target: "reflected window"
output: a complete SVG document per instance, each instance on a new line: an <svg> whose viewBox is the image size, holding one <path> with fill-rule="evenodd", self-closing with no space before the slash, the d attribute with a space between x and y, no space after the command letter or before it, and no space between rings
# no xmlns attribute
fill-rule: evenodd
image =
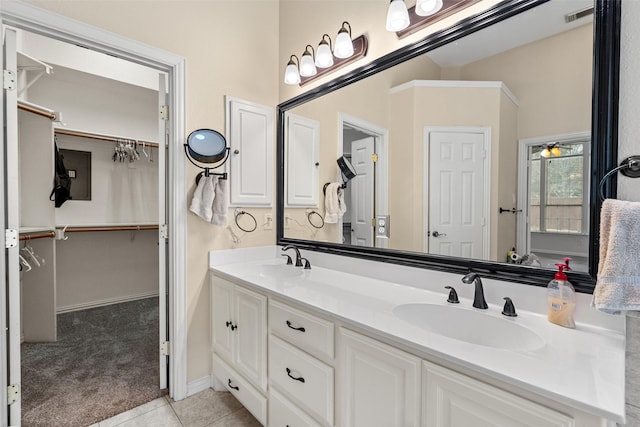
<svg viewBox="0 0 640 427"><path fill-rule="evenodd" d="M558 145L544 145L531 147L529 160L529 215L529 221L530 231L537 232L562 233L575 233L584 234L588 233L588 215L585 208L588 204L586 198L588 194L588 172L589 153L588 142L577 142Z"/></svg>

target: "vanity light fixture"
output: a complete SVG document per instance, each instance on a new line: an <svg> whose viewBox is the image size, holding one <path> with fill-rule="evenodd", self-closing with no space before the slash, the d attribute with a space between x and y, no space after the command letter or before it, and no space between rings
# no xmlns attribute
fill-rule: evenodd
<svg viewBox="0 0 640 427"><path fill-rule="evenodd" d="M285 84L293 85L298 84L302 86L312 81L366 56L368 45L367 39L364 34L354 39L351 38L351 25L346 21L344 21L338 33L332 50L332 40L328 34L324 34L315 52L311 45L307 45L304 52L299 60L296 55L291 55L290 59L285 70L285 76L284 80Z"/></svg>
<svg viewBox="0 0 640 427"><path fill-rule="evenodd" d="M313 76L317 74L317 68L316 70L314 55L315 57L315 51L311 45L307 45L304 52L301 57L300 62L300 69L299 69L301 77L308 77ZM311 53L309 50L310 47Z"/></svg>
<svg viewBox="0 0 640 427"><path fill-rule="evenodd" d="M328 34L324 34L318 46L317 51L315 65L319 68L328 68L334 64L333 55L331 45L331 39ZM325 38L329 39L328 43Z"/></svg>
<svg viewBox="0 0 640 427"><path fill-rule="evenodd" d="M409 26L410 22L408 10L406 4L404 0L391 0L388 8L386 22L386 30L393 32L397 32L405 29Z"/></svg>
<svg viewBox="0 0 640 427"><path fill-rule="evenodd" d="M284 83L290 85L299 84L301 80L299 70L298 63L299 65L299 60L296 55L291 55L285 71L284 79ZM296 61L293 61L295 57Z"/></svg>
<svg viewBox="0 0 640 427"><path fill-rule="evenodd" d="M344 59L351 57L354 53L354 49L353 42L351 36L351 29L350 24L346 21L344 21L338 33L335 44L335 48L333 54L338 58Z"/></svg>
<svg viewBox="0 0 640 427"><path fill-rule="evenodd" d="M415 13L420 16L430 16L438 12L443 6L443 0L417 0L415 8Z"/></svg>
<svg viewBox="0 0 640 427"><path fill-rule="evenodd" d="M388 10L386 26L388 31L396 32L398 38L403 38L416 32L442 19L458 12L472 4L476 3L480 0L417 0L415 5L407 10L407 23L399 29L397 29L390 25L392 13L392 6L398 11L394 13L400 16L400 8L404 6L404 1L396 0L392 0Z"/></svg>

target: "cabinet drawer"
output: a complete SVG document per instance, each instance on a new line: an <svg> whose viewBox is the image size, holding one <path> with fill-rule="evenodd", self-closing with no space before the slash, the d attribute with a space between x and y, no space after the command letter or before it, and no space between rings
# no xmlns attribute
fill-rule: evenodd
<svg viewBox="0 0 640 427"><path fill-rule="evenodd" d="M312 414L332 425L334 417L334 373L333 368L323 363L274 336L270 335L269 340L269 384L274 386L292 401L307 410Z"/></svg>
<svg viewBox="0 0 640 427"><path fill-rule="evenodd" d="M275 301L270 301L269 306L269 325L271 332L283 338L293 344L317 356L332 359L334 358L334 327L333 323Z"/></svg>
<svg viewBox="0 0 640 427"><path fill-rule="evenodd" d="M226 385L225 386L243 405L261 424L266 425L267 417L267 401L265 397L231 368L224 361L214 354L213 357L213 375Z"/></svg>
<svg viewBox="0 0 640 427"><path fill-rule="evenodd" d="M269 426L274 427L321 427L321 425L316 422L308 415L298 408L286 398L274 390L271 390L269 400Z"/></svg>

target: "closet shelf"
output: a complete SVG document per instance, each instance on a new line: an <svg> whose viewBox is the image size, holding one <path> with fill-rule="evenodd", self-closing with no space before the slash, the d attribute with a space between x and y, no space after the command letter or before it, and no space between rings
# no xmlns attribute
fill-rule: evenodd
<svg viewBox="0 0 640 427"><path fill-rule="evenodd" d="M140 140L137 140L130 138L107 135L89 132L69 129L55 128L53 132L57 135L62 135L85 138L93 139L108 142L116 143L124 141L134 141L139 144L143 144L151 147L158 148L159 144L158 143Z"/></svg>
<svg viewBox="0 0 640 427"><path fill-rule="evenodd" d="M24 87L20 87L18 91L19 95L26 91L30 87L41 77L45 74L53 74L53 67L21 51L17 51L17 68L19 73L25 73L29 71L33 71L37 73L32 79L25 78L26 83Z"/></svg>

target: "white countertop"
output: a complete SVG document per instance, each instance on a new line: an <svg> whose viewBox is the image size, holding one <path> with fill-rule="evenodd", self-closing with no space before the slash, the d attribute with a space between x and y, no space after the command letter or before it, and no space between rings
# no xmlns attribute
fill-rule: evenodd
<svg viewBox="0 0 640 427"><path fill-rule="evenodd" d="M296 277L273 277L264 266L284 264L285 260L276 256L273 251L248 250L210 252L210 268L216 275L240 281L274 295L321 310L327 315L355 325L414 349L419 353L436 357L578 409L617 422L623 422L625 410L624 387L625 338L623 332L580 323L576 329L568 329L549 323L545 314L518 309L518 318L508 319L501 315L502 305L495 305L487 297L490 307L484 314L516 322L535 331L547 343L544 347L531 351L519 351L498 349L463 342L430 332L400 319L391 311L398 305L412 303L446 304L447 293L428 290L331 269L316 265ZM461 309L471 308L471 300L461 295ZM485 281L485 293L489 285Z"/></svg>

